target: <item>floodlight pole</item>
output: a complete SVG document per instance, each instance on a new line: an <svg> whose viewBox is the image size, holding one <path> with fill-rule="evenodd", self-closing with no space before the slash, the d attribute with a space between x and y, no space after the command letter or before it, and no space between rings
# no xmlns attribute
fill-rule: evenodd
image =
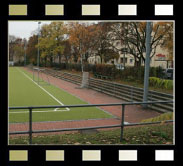
<svg viewBox="0 0 183 166"><path fill-rule="evenodd" d="M147 22L146 27L146 52L145 65L144 80L144 91L143 98L143 102L147 102L148 98L148 94L149 82L149 74L150 62L151 46L151 36L152 28L152 24L151 22ZM147 104L143 104L143 108L147 108Z"/></svg>
<svg viewBox="0 0 183 166"><path fill-rule="evenodd" d="M26 44L25 42L24 49L24 66L26 66Z"/></svg>
<svg viewBox="0 0 183 166"><path fill-rule="evenodd" d="M81 62L82 74L83 72L83 55L81 53Z"/></svg>
<svg viewBox="0 0 183 166"><path fill-rule="evenodd" d="M83 74L83 58L81 46L83 46L81 44L81 40L79 43L80 44L79 48L80 46L80 50L81 62L81 70Z"/></svg>
<svg viewBox="0 0 183 166"><path fill-rule="evenodd" d="M40 53L39 44L40 30L40 26L41 22L38 22L38 49L37 62L37 66L39 69L39 65Z"/></svg>

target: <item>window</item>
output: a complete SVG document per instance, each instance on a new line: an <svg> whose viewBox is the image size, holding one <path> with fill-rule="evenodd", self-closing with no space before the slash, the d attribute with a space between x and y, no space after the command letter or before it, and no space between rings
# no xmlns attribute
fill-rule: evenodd
<svg viewBox="0 0 183 166"><path fill-rule="evenodd" d="M132 64L133 63L133 59L130 59L130 63Z"/></svg>
<svg viewBox="0 0 183 166"><path fill-rule="evenodd" d="M173 69L167 69L167 73L173 73Z"/></svg>

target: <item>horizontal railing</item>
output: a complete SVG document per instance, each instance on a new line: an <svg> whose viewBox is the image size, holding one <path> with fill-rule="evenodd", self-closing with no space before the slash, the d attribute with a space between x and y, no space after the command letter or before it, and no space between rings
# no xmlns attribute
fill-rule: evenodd
<svg viewBox="0 0 183 166"><path fill-rule="evenodd" d="M10 135L21 134L29 134L29 144L32 144L32 134L35 133L43 133L58 132L69 131L80 130L84 130L104 128L110 128L121 127L121 131L120 140L121 142L123 138L123 131L124 127L129 126L143 125L156 124L160 123L163 121L155 122L136 123L133 123L125 124L125 106L132 105L145 105L161 103L162 104L173 103L174 101L172 100L168 100L170 101L157 101L139 102L131 102L119 103L101 104L95 104L69 105L51 106L42 106L16 107L9 107L9 110L13 110L28 109L29 111L29 130L27 131L19 131L9 132ZM32 111L33 109L37 109L56 108L69 108L88 107L100 107L102 106L122 106L121 123L121 124L114 125L98 126L89 127L75 128L54 129L52 130L33 130L32 123L33 125L32 114L33 113ZM173 122L173 120L167 120L169 121L164 121L165 123L169 122ZM76 109L75 111L77 111Z"/></svg>
<svg viewBox="0 0 183 166"><path fill-rule="evenodd" d="M143 88L139 88L110 81L92 78L90 78L89 81L89 88L118 98L128 101L142 101L143 99ZM75 84L80 85L82 81L82 77L79 75L69 73L58 71L51 69L46 69L44 72L54 77L70 82ZM168 94L149 90L148 96L148 100L154 101L159 100L173 100L173 95ZM150 106L149 107L157 111L162 112L172 112L173 110L173 104L171 103L166 104L168 105L163 105L160 103L155 104Z"/></svg>

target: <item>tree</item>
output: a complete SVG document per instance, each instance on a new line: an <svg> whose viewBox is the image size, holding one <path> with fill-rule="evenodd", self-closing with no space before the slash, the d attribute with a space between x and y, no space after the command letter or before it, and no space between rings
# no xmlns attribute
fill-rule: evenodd
<svg viewBox="0 0 183 166"><path fill-rule="evenodd" d="M38 36L34 34L34 35L30 37L28 42L26 51L27 55L27 59L30 63L35 64L36 64L37 57L38 51L37 47L36 46L38 42Z"/></svg>
<svg viewBox="0 0 183 166"><path fill-rule="evenodd" d="M118 52L116 52L112 49L105 49L104 56L104 61L105 63L113 59L118 59L119 57L119 56Z"/></svg>
<svg viewBox="0 0 183 166"><path fill-rule="evenodd" d="M112 59L117 59L119 58L119 54L117 49L114 47L113 42L114 42L111 38L111 34L110 36L111 31L111 27L112 23L106 23L102 22L97 25L97 35L95 37L96 42L94 42L96 46L95 48L96 50L96 55L100 56L101 62L102 63L107 62Z"/></svg>
<svg viewBox="0 0 183 166"><path fill-rule="evenodd" d="M71 22L67 24L67 26L69 34L69 42L71 45L72 55L75 63L76 62L77 64L78 60L79 55L80 57L81 51L81 47L80 49L81 43L80 45L81 41L81 34L80 36L79 31L81 31L81 29L82 29L80 24L78 23Z"/></svg>
<svg viewBox="0 0 183 166"><path fill-rule="evenodd" d="M23 57L24 57L24 44L21 38L17 38L19 39L16 39L14 47L15 56L19 63L21 62Z"/></svg>
<svg viewBox="0 0 183 166"><path fill-rule="evenodd" d="M143 61L145 62L145 54L146 47L145 43L146 33L145 26L146 28L146 22L127 22L125 23L119 23L113 24L113 26L111 28L113 33L111 33L112 36L114 40L118 40L122 41L123 45L124 43L128 49L127 53L128 53L134 56L136 66L141 66L141 62ZM171 22L154 22L153 24L151 36L151 58L156 54L156 50L158 46L162 46L164 42L166 39L166 37L170 30L171 30L172 24Z"/></svg>
<svg viewBox="0 0 183 166"><path fill-rule="evenodd" d="M173 22L172 24L168 24L170 27L168 31L167 32L167 33L164 37L163 43L161 47L169 52L168 59L168 60L173 61L173 49L174 45L172 44L174 44L173 39L174 35L173 37L174 33L173 35Z"/></svg>
<svg viewBox="0 0 183 166"><path fill-rule="evenodd" d="M39 41L39 46L41 54L41 58L45 63L46 64L48 58L51 65L52 63L54 58L58 57L59 59L59 63L61 63L61 56L63 55L64 47L62 42L65 40L66 40L64 35L66 31L65 30L64 23L62 22L52 22L51 24L47 25L43 25L41 29L41 35Z"/></svg>
<svg viewBox="0 0 183 166"><path fill-rule="evenodd" d="M21 62L23 57L24 57L24 43L25 39L24 41L20 38L10 35L9 38L9 60L12 61L18 61L19 63Z"/></svg>
<svg viewBox="0 0 183 166"><path fill-rule="evenodd" d="M53 22L48 26L50 26L51 32L51 39L53 43L53 54L59 57L59 65L61 62L61 58L63 54L64 50L64 46L63 42L66 40L66 36L64 35L68 32L67 31L65 27L63 22Z"/></svg>
<svg viewBox="0 0 183 166"><path fill-rule="evenodd" d="M51 49L52 41L50 40L51 36L50 38L51 34L49 32L49 26L47 25L43 25L41 28L40 35L39 39L36 40L40 40L37 43L36 48L38 49L39 47L40 53L40 57L41 63L44 63L46 67L48 59L51 59L52 58L52 54Z"/></svg>
<svg viewBox="0 0 183 166"><path fill-rule="evenodd" d="M69 31L69 42L71 43L74 53L75 51L74 56L76 56L76 53L78 53L77 58L75 57L75 59L77 59L82 56L83 59L86 64L87 62L89 57L92 55L96 45L95 46L96 39L95 39L97 32L97 26L96 26L93 24L88 24L76 22L73 22L68 25Z"/></svg>
<svg viewBox="0 0 183 166"><path fill-rule="evenodd" d="M69 40L66 40L62 42L63 46L64 46L63 55L65 59L65 62L68 63L68 62L71 58L71 46Z"/></svg>
<svg viewBox="0 0 183 166"><path fill-rule="evenodd" d="M15 42L17 38L14 36L13 35L9 35L9 61L13 61L13 57L15 56L15 49L14 48L16 43Z"/></svg>

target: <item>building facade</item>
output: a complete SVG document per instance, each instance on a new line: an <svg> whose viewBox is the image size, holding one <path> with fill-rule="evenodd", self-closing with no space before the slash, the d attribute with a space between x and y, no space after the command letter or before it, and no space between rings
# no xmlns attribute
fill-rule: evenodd
<svg viewBox="0 0 183 166"><path fill-rule="evenodd" d="M172 68L173 67L173 63L170 59L169 61L168 58L169 53L165 50L163 49L159 46L160 47L157 47L155 55L151 57L150 64L151 67L162 67L164 69L168 68ZM126 66L131 66L131 67L135 65L135 59L133 55L127 53L123 53L119 52L119 57L120 58L111 60L106 64L112 64ZM95 55L92 56L88 58L88 62L91 64L100 64L102 63L100 57ZM141 65L144 66L144 62L142 59ZM144 52L144 56L145 58L145 54Z"/></svg>

